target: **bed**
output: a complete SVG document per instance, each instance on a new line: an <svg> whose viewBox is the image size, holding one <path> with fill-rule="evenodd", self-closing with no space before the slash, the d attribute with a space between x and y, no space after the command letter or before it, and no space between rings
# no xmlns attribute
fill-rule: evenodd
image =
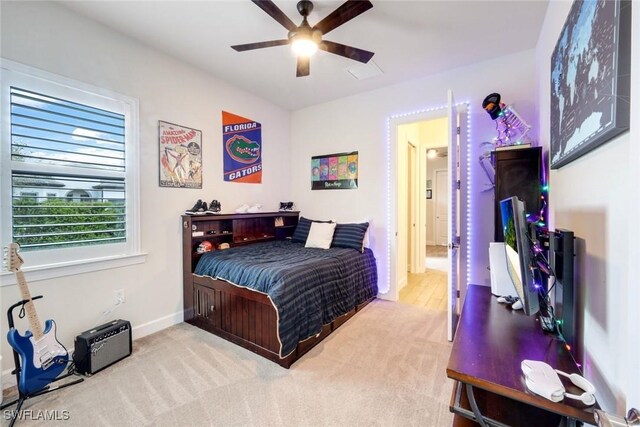
<svg viewBox="0 0 640 427"><path fill-rule="evenodd" d="M185 320L261 355L287 368L295 361L360 310L378 294L376 260L369 248L362 252L347 248L314 249L285 239L236 247L227 250L211 252L201 256L191 276L193 293L190 313L185 298Z"/></svg>

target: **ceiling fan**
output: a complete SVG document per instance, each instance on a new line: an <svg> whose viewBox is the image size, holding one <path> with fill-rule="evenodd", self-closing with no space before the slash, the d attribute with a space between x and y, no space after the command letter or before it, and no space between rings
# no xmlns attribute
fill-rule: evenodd
<svg viewBox="0 0 640 427"><path fill-rule="evenodd" d="M372 3L368 0L348 0L314 26L312 28L307 21L307 17L313 9L313 3L308 0L302 0L297 3L297 9L303 18L302 23L298 26L281 11L272 0L252 0L255 4L289 31L287 39L274 40L230 46L237 52L290 44L297 57L296 77L308 76L310 72L310 57L319 49L364 63L367 63L375 53L361 49L322 39L324 35L373 7Z"/></svg>
<svg viewBox="0 0 640 427"><path fill-rule="evenodd" d="M443 148L431 148L427 150L427 156L430 160L431 159L438 157L447 157L448 155L448 149L449 148L445 147Z"/></svg>

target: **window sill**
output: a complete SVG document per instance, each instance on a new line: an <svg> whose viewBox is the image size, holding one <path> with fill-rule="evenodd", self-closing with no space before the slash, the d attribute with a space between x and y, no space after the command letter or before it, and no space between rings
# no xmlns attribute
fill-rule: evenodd
<svg viewBox="0 0 640 427"><path fill-rule="evenodd" d="M34 282L67 276L98 271L144 263L146 260L147 253L141 253L132 255L122 255L71 262L52 264L22 269L29 282ZM3 271L0 275L0 287L16 285L17 283L14 273Z"/></svg>

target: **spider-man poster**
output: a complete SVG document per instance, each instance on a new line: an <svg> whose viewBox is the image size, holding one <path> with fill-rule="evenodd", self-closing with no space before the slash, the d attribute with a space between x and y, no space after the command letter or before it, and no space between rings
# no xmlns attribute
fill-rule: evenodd
<svg viewBox="0 0 640 427"><path fill-rule="evenodd" d="M159 131L160 187L193 188L202 189L202 135L201 131L165 122L159 120Z"/></svg>
<svg viewBox="0 0 640 427"><path fill-rule="evenodd" d="M223 111L222 113L223 137L224 181L242 183L261 183L262 179L262 155L261 124L255 121Z"/></svg>

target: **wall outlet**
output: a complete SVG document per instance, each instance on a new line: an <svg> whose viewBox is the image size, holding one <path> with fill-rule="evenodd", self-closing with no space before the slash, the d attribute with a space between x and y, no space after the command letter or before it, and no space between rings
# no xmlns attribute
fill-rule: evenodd
<svg viewBox="0 0 640 427"><path fill-rule="evenodd" d="M120 289L115 291L115 305L118 305L123 304L126 302L125 295L125 291L124 289Z"/></svg>

